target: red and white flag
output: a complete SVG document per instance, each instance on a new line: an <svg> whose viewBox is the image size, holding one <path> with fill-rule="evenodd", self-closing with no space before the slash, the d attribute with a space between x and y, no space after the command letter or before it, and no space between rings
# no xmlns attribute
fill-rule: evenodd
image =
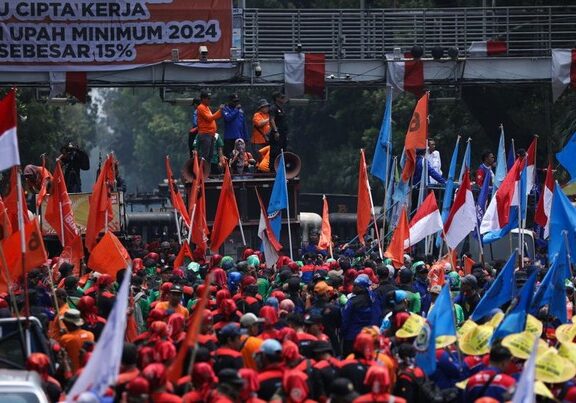
<svg viewBox="0 0 576 403"><path fill-rule="evenodd" d="M461 241L475 228L477 223L476 212L476 208L473 195L471 189L469 174L469 170L466 169L462 183L456 194L455 199L444 227L444 238L447 245L450 249L456 248Z"/></svg>
<svg viewBox="0 0 576 403"><path fill-rule="evenodd" d="M409 239L405 239L405 249L416 244L428 236L435 234L443 229L443 225L441 215L433 192L430 192L418 209L416 213L412 218L409 225Z"/></svg>
<svg viewBox="0 0 576 403"><path fill-rule="evenodd" d="M495 56L504 55L508 52L508 47L507 42L503 41L493 40L486 41L473 41L467 51L469 56L478 57L490 57Z"/></svg>
<svg viewBox="0 0 576 403"><path fill-rule="evenodd" d="M0 171L7 169L20 164L19 152L17 134L17 112L16 105L15 90L11 89L0 102Z"/></svg>
<svg viewBox="0 0 576 403"><path fill-rule="evenodd" d="M552 58L551 73L552 85L553 101L556 101L562 94L567 86L570 85L572 89L576 88L576 49L552 49Z"/></svg>
<svg viewBox="0 0 576 403"><path fill-rule="evenodd" d="M398 61L394 59L392 55L387 55L387 85L402 92L406 91L411 92L417 95L421 95L424 91L424 65L422 61L418 59Z"/></svg>
<svg viewBox="0 0 576 403"><path fill-rule="evenodd" d="M325 55L318 53L284 53L284 60L285 95L288 97L298 97L307 94L323 97L325 86Z"/></svg>
<svg viewBox="0 0 576 403"><path fill-rule="evenodd" d="M534 186L535 182L536 168L536 163L537 141L538 137L535 136L532 142L527 151L526 156L527 160L526 167L527 170L526 175L526 195L528 195L531 191Z"/></svg>
<svg viewBox="0 0 576 403"><path fill-rule="evenodd" d="M549 234L550 221L549 220L551 212L552 201L554 189L554 185L553 170L552 165L549 163L544 184L536 210L534 220L536 223L544 228L544 238L548 238Z"/></svg>
<svg viewBox="0 0 576 403"><path fill-rule="evenodd" d="M524 159L517 159L513 166L509 171L496 193L492 198L486 210L480 226L480 233L483 234L494 231L500 230L507 225L510 219L510 206L519 205L519 199L517 193L518 183L524 164Z"/></svg>
<svg viewBox="0 0 576 403"><path fill-rule="evenodd" d="M258 230L258 236L262 241L262 248L265 260L267 266L270 267L277 263L279 256L278 252L282 249L282 245L278 241L275 236L269 221L267 211L263 204L257 189L256 191L261 213Z"/></svg>

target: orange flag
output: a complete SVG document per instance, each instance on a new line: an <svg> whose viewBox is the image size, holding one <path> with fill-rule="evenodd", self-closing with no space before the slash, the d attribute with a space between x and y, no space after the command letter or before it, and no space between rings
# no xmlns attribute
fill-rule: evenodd
<svg viewBox="0 0 576 403"><path fill-rule="evenodd" d="M384 254L384 256L391 259L394 267L399 269L404 263L404 246L405 240L409 238L409 224L405 206L401 212L398 223L394 232L392 238L388 247Z"/></svg>
<svg viewBox="0 0 576 403"><path fill-rule="evenodd" d="M110 189L115 179L113 159L112 155L109 155L103 165L96 182L93 187L93 191L89 201L89 209L85 240L86 247L90 252L95 247L99 233L104 230L107 219L109 223L113 218L113 211L110 196Z"/></svg>
<svg viewBox="0 0 576 403"><path fill-rule="evenodd" d="M173 263L173 268L175 269L181 267L185 264L185 258L189 258L192 262L193 258L192 253L189 246L188 242L184 242L181 246L180 250L176 257Z"/></svg>
<svg viewBox="0 0 576 403"><path fill-rule="evenodd" d="M323 195L323 208L322 219L321 232L318 244L318 248L322 250L329 250L331 246L332 242L331 231L331 226L329 220L329 209L327 199L325 195Z"/></svg>
<svg viewBox="0 0 576 403"><path fill-rule="evenodd" d="M472 259L465 255L463 255L464 276L472 273L472 268L473 266L476 262Z"/></svg>
<svg viewBox="0 0 576 403"><path fill-rule="evenodd" d="M184 371L189 370L183 366L191 347L195 347L200 330L202 321L204 318L204 310L208 301L210 285L210 274L208 274L204 282L204 286L202 294L199 297L199 299L194 308L194 312L189 321L186 338L182 342L176 357L173 363L168 369L168 380L174 383L184 375Z"/></svg>
<svg viewBox="0 0 576 403"><path fill-rule="evenodd" d="M19 176L19 171L17 166L13 166L10 171L10 175L9 190L4 200L5 206L7 210L7 213L11 223L12 228L18 228L18 202L17 179L18 174ZM28 212L25 201L26 200L25 195L22 189L22 200L25 202L22 208L24 221L25 224L29 222Z"/></svg>
<svg viewBox="0 0 576 403"><path fill-rule="evenodd" d="M67 191L64 175L61 166L60 161L57 160L52 181L51 193L46 206L45 219L51 225L65 250L64 255L69 255L71 260L75 264L75 268L79 268L79 262L84 255L83 247L81 237L75 222L72 208L72 204Z"/></svg>
<svg viewBox="0 0 576 403"><path fill-rule="evenodd" d="M93 270L97 271L104 274L109 274L113 277L120 270L127 267L131 260L127 251L116 236L111 231L107 231L101 239L92 250L88 262L88 267Z"/></svg>
<svg viewBox="0 0 576 403"><path fill-rule="evenodd" d="M360 243L364 245L365 243L364 237L367 231L371 218L371 214L372 208L366 163L363 149L361 151L359 169L358 189L357 212L357 232Z"/></svg>
<svg viewBox="0 0 576 403"><path fill-rule="evenodd" d="M12 226L8 215L7 210L1 197L0 198L0 241L1 241L9 237L12 233Z"/></svg>
<svg viewBox="0 0 576 403"><path fill-rule="evenodd" d="M416 105L405 139L405 146L404 146L406 155L404 168L402 174L402 181L406 182L413 176L416 163L416 148L425 149L427 144L426 144L428 129L428 106L429 94L427 91L419 100Z"/></svg>
<svg viewBox="0 0 576 403"><path fill-rule="evenodd" d="M41 182L41 186L38 192L36 199L36 206L39 207L42 203L47 194L47 190L48 184L52 180L52 176L48 170L45 166L45 158L43 155L42 160L42 165L40 171L41 177L42 175Z"/></svg>
<svg viewBox="0 0 576 403"><path fill-rule="evenodd" d="M170 165L170 161L169 156L165 156L165 162L166 170L167 174L168 186L170 194L172 206L177 210L185 222L188 227L190 226L190 218L187 211L186 206L178 189L174 181L172 170Z"/></svg>
<svg viewBox="0 0 576 403"><path fill-rule="evenodd" d="M445 269L444 267L446 263L450 263L452 265L452 269L455 270L455 265L453 259L453 252L452 252L445 255L434 264L432 266L429 272L428 277L430 282L430 286L438 285L443 286L445 283Z"/></svg>
<svg viewBox="0 0 576 403"><path fill-rule="evenodd" d="M24 270L25 272L31 269L36 268L44 264L48 258L44 245L40 228L36 218L24 225L26 247L25 258L25 265ZM7 238L2 242L2 246L9 272L13 281L19 276L24 274L22 271L22 259L20 235L20 231L14 231L11 236ZM4 269L2 272L2 278L4 278ZM0 260L0 266L3 264Z"/></svg>
<svg viewBox="0 0 576 403"><path fill-rule="evenodd" d="M225 170L224 179L223 181L211 235L211 244L210 248L213 253L216 253L220 247L230 235L236 227L240 220L240 216L235 198L234 189L230 172L228 165L226 165Z"/></svg>

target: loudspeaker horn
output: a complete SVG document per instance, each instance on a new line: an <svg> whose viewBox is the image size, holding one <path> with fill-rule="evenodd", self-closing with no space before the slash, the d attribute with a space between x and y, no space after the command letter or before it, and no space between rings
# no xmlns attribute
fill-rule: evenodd
<svg viewBox="0 0 576 403"><path fill-rule="evenodd" d="M294 153L285 151L284 154L285 165L286 171L286 175L287 179L292 179L298 176L300 172L301 168L301 161L299 157ZM279 164L280 154L275 160L274 165L276 171Z"/></svg>
<svg viewBox="0 0 576 403"><path fill-rule="evenodd" d="M193 183L196 177L194 173L193 166L194 168L194 160L195 159L191 158L187 160L182 168L181 174L182 182L185 183Z"/></svg>

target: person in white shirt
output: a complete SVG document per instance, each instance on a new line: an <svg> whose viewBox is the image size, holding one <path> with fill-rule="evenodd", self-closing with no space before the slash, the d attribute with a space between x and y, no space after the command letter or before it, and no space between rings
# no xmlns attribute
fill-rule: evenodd
<svg viewBox="0 0 576 403"><path fill-rule="evenodd" d="M431 139L428 142L428 152L427 159L429 166L436 170L442 176L441 163L441 159L439 151L436 150L435 145L435 140ZM429 182L431 185L435 185L439 183L432 178L429 178Z"/></svg>

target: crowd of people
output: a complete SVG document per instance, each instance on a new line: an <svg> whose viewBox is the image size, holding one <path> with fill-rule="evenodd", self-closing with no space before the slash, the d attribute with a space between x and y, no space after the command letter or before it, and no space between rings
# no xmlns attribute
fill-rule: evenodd
<svg viewBox="0 0 576 403"><path fill-rule="evenodd" d="M253 173L257 172L266 173L274 171L274 162L282 150L286 150L288 143L288 129L284 107L287 101L286 96L280 92L273 92L271 104L265 99L259 100L251 121L248 122L238 94L234 93L229 95L227 104L221 104L214 113L210 107L212 96L208 91L202 91L198 99L193 100L192 124L189 131L188 140L190 155L197 151L199 158L204 160L204 176L222 174L226 163L230 166L232 173L236 174ZM219 133L217 122L220 118L223 123L223 135ZM248 133L247 127L252 127L251 133Z"/></svg>
<svg viewBox="0 0 576 403"><path fill-rule="evenodd" d="M510 399L534 338L540 337L543 359L550 360L550 375L538 399L576 400L576 343L576 325L562 325L544 309L528 318L525 332L510 335L501 340L490 340L507 307L503 306L476 323L469 318L504 263L476 264L464 274L464 264L405 254L403 267L396 267L363 246L335 245L332 259L313 242L303 249L301 260L293 261L282 255L275 268L267 266L260 250L246 248L239 259L215 254L206 258L196 253L194 259L173 267L179 244L165 240L145 244L135 235L129 248L133 267L132 278L125 279L126 270L120 270L115 277L91 271L85 266L79 274L71 264L57 261L28 273L30 312L42 322L53 354L33 353L28 357L27 368L39 373L51 402L62 398L86 364L113 308L120 282L129 281L131 287L127 326L119 377L106 395L109 401L136 402L255 402L264 401L287 402L420 402L425 401L502 402ZM453 312L459 336L436 338L436 371L429 376L417 365L418 339L440 291L439 272L444 276L454 300ZM190 351L178 381L170 381L167 374L187 336L187 329L204 289L209 299L202 313L196 348ZM538 261L526 261L516 269L515 277L518 288L535 270L541 280L547 269ZM574 283L566 282L568 318L573 314ZM2 315L11 317L9 296L4 295L0 302ZM48 271L52 271L55 289L50 286ZM210 275L208 291L204 279ZM16 299L22 307L21 294Z"/></svg>

